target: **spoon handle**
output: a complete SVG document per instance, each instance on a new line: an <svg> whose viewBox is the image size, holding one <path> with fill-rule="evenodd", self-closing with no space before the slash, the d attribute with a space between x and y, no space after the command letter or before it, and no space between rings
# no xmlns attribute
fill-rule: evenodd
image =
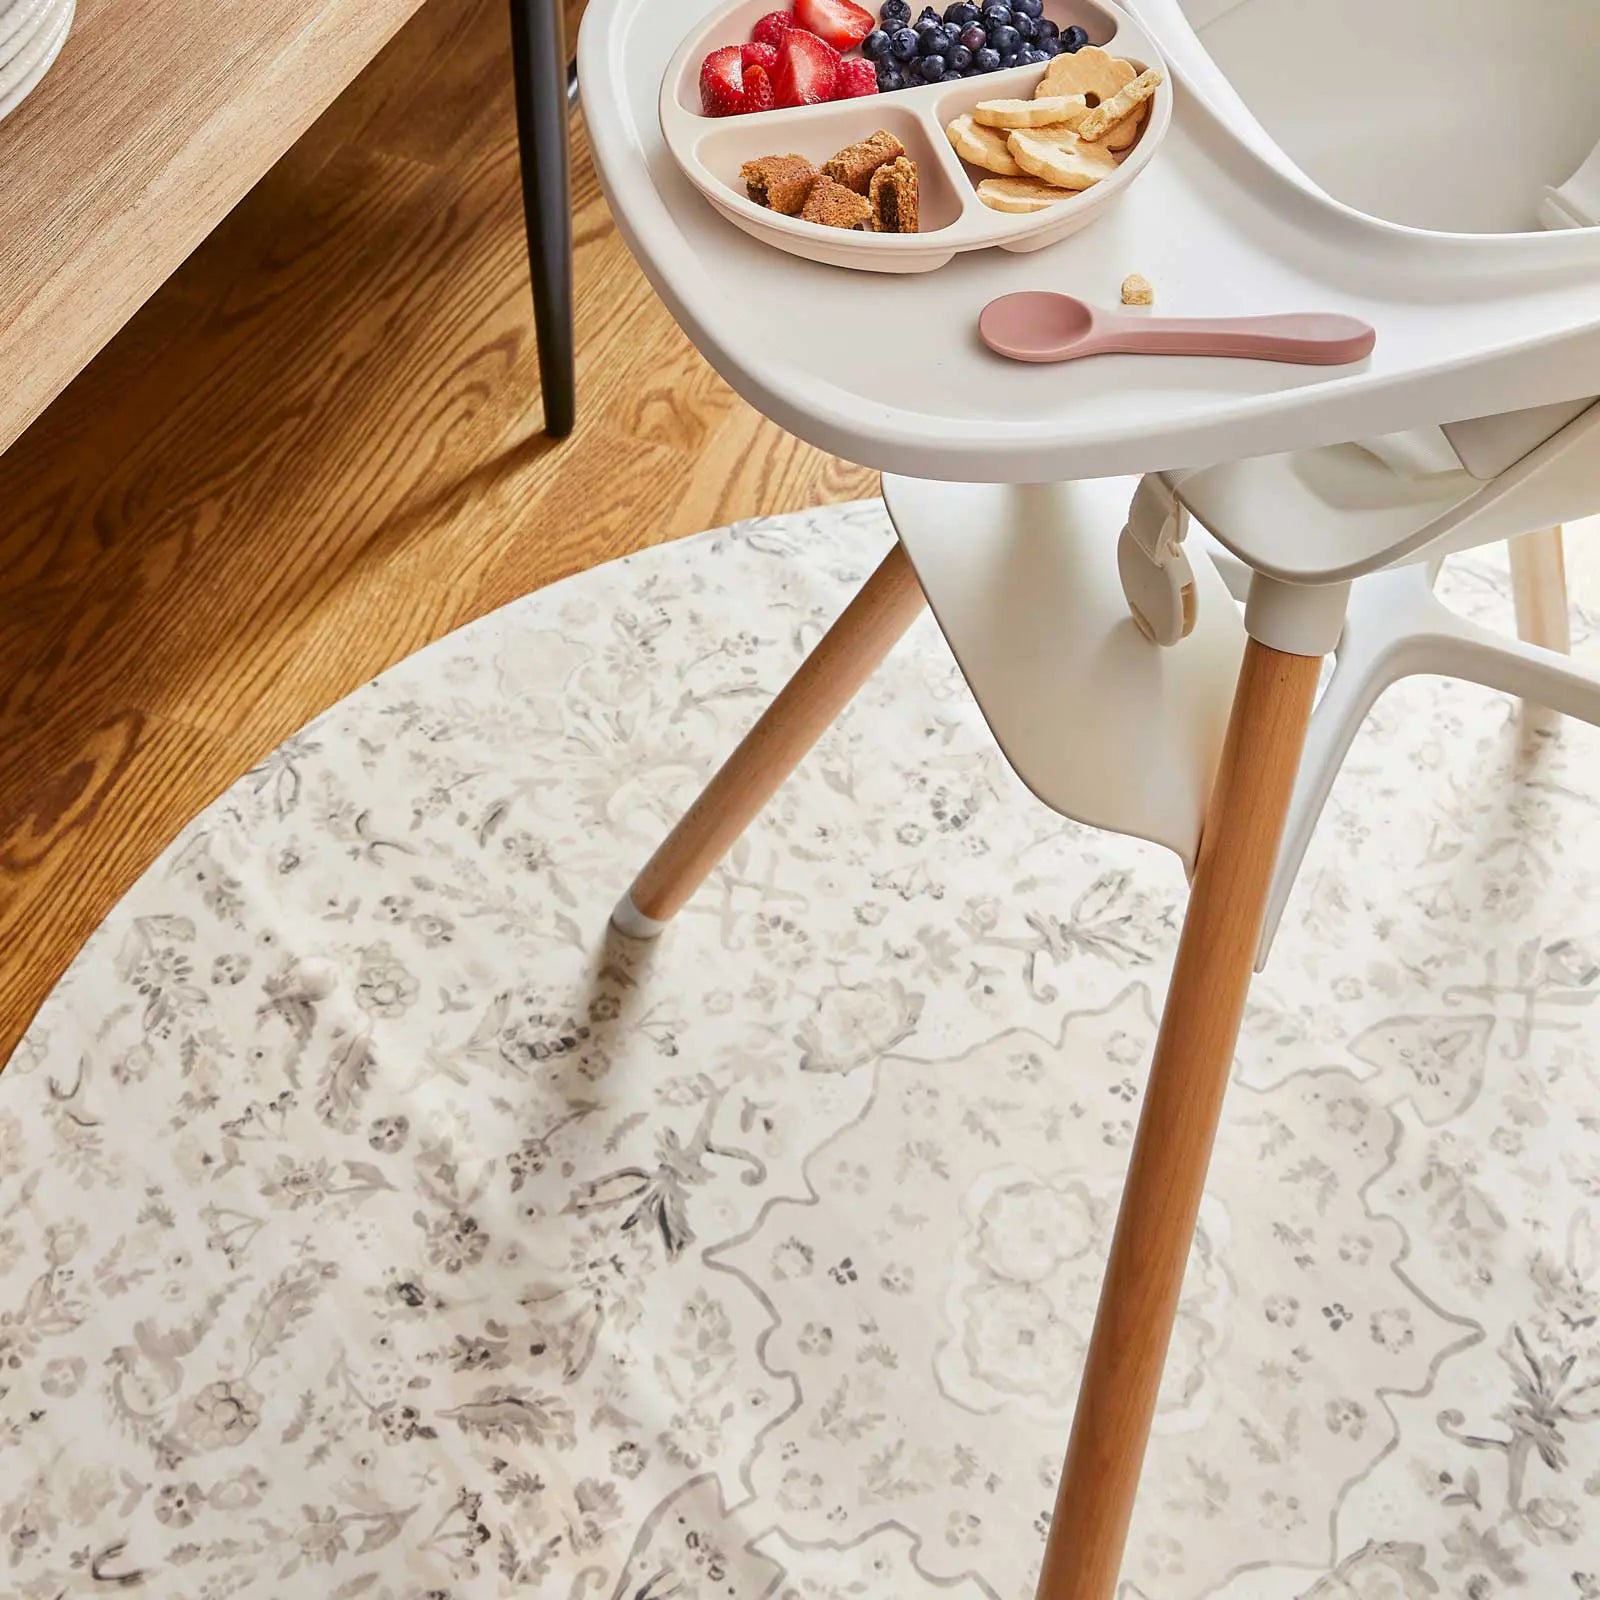
<svg viewBox="0 0 1600 1600"><path fill-rule="evenodd" d="M1136 318L1119 316L1089 338L1096 352L1140 353L1229 357L1311 364L1345 364L1363 359L1374 347L1376 335L1373 327L1355 318L1338 313L1293 313L1235 318Z"/></svg>

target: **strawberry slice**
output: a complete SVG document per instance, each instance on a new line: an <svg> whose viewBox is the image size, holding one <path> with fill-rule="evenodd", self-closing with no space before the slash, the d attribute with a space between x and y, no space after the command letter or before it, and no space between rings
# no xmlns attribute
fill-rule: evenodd
<svg viewBox="0 0 1600 1600"><path fill-rule="evenodd" d="M872 13L850 0L796 0L794 11L795 20L800 27L814 34L839 51L844 51L859 45L877 25Z"/></svg>
<svg viewBox="0 0 1600 1600"><path fill-rule="evenodd" d="M715 50L706 57L700 72L700 91L703 111L707 116L718 117L738 114L743 111L745 98L741 46L734 45Z"/></svg>
<svg viewBox="0 0 1600 1600"><path fill-rule="evenodd" d="M876 70L872 62L860 57L852 57L841 62L838 72L835 98L841 100L878 94Z"/></svg>
<svg viewBox="0 0 1600 1600"><path fill-rule="evenodd" d="M760 66L765 74L770 75L777 65L778 51L775 46L759 42L752 42L741 47L741 63L743 68L747 69L752 66Z"/></svg>
<svg viewBox="0 0 1600 1600"><path fill-rule="evenodd" d="M777 11L762 17L752 31L752 40L757 43L767 44L776 49L781 43L783 35L798 25L793 13L789 11Z"/></svg>
<svg viewBox="0 0 1600 1600"><path fill-rule="evenodd" d="M820 38L807 31L795 29L786 34L779 48L779 58L772 80L778 107L792 107L822 103L833 99L836 91L840 57L835 49Z"/></svg>
<svg viewBox="0 0 1600 1600"><path fill-rule="evenodd" d="M745 96L744 112L749 113L767 111L774 108L776 100L773 82L765 69L760 64L751 64L743 71L743 85Z"/></svg>
<svg viewBox="0 0 1600 1600"><path fill-rule="evenodd" d="M773 79L760 52L763 47L733 45L713 51L703 63L700 76L701 101L704 114L711 117L722 117L771 110L776 103ZM758 52L756 58L746 62L745 53L752 51Z"/></svg>

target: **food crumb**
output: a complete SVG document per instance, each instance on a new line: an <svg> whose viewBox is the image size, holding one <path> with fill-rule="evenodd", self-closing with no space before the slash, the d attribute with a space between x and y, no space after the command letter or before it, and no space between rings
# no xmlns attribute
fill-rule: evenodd
<svg viewBox="0 0 1600 1600"><path fill-rule="evenodd" d="M1139 274L1135 273L1129 275L1124 279L1121 290L1122 303L1129 306L1154 304L1154 288L1147 279Z"/></svg>

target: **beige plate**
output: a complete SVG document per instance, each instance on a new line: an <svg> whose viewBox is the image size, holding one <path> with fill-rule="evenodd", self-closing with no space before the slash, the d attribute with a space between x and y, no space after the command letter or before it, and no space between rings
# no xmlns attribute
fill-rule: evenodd
<svg viewBox="0 0 1600 1600"><path fill-rule="evenodd" d="M1148 164L1171 122L1171 81L1160 86L1143 130L1113 175L1046 211L1020 216L992 211L977 198L976 183L989 174L965 165L950 147L943 127L984 99L1029 97L1046 70L1043 64L854 100L719 119L700 114L698 79L701 62L713 48L747 40L753 25L771 9L771 0L737 0L695 26L666 71L660 99L661 126L667 146L689 180L714 206L744 231L799 257L860 270L899 273L932 271L962 252L996 246L1015 251L1037 250L1080 230L1111 204ZM920 170L921 232L915 235L886 235L827 229L770 211L748 200L738 173L743 162L765 155L797 152L819 163L882 126L900 139ZM1156 65L1171 79L1155 42L1134 19L1109 0L1046 0L1045 14L1064 27L1077 22L1094 42L1144 68Z"/></svg>

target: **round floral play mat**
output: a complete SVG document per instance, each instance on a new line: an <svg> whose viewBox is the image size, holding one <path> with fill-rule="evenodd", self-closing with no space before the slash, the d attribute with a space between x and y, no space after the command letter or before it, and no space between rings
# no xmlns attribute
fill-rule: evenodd
<svg viewBox="0 0 1600 1600"><path fill-rule="evenodd" d="M0 1079L0 1593L35 1600L126 1591L169 1599L451 1600L517 1594L560 1600L1029 1600L1185 890L1175 859L1055 818L1004 767L931 620L924 618L664 939L649 947L606 935L607 911L639 862L880 556L889 533L873 503L737 526L619 562L529 597L401 664L288 741L186 830L89 943ZM1600 737L1581 725L1531 739L1500 696L1423 679L1386 695L1350 756L1248 1015L1128 1553L1123 1600L1596 1600L1600 1578ZM1483 560L1447 570L1441 592L1470 614L1508 621L1504 578Z"/></svg>

